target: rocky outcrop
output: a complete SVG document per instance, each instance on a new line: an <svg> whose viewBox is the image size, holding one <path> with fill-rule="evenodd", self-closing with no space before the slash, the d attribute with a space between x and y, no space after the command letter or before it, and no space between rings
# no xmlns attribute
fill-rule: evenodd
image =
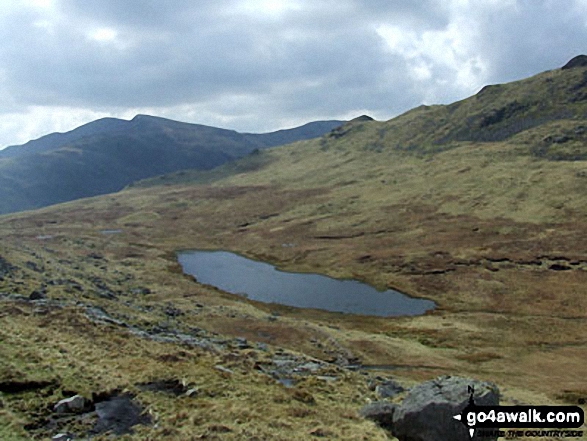
<svg viewBox="0 0 587 441"><path fill-rule="evenodd" d="M469 387L474 389L473 397L476 405L499 405L499 391L495 384L459 377L444 376L415 386L411 390L400 405L386 402L378 402L367 405L360 411L361 415L376 422L381 426L391 431L394 436L400 441L436 441L440 440L463 441L471 441L466 426L454 419L454 415L460 414L469 402ZM497 438L483 438L487 440L494 440Z"/></svg>
<svg viewBox="0 0 587 441"><path fill-rule="evenodd" d="M115 395L105 400L95 404L95 410L98 417L98 420L92 432L98 434L107 432L111 432L118 436L127 433L132 433L132 427L139 424L148 425L152 422L148 414L143 413L144 409L134 400L134 396L127 394Z"/></svg>
<svg viewBox="0 0 587 441"><path fill-rule="evenodd" d="M89 399L81 395L76 395L59 401L53 408L53 413L47 418L42 418L28 427L46 431L61 430L61 432L53 436L51 440L67 441L77 439L80 434L75 435L64 430L77 422L83 422L83 426L88 427L91 423L94 427L83 436L90 435L90 439L95 435L109 433L116 436L133 432L133 427L137 425L148 425L152 423L151 418L132 394L114 391L95 394ZM167 381L149 383L148 386L159 387L169 387L176 386Z"/></svg>
<svg viewBox="0 0 587 441"><path fill-rule="evenodd" d="M87 399L80 395L75 395L75 396L59 401L54 407L54 411L59 414L70 413L81 413L88 409L90 403Z"/></svg>
<svg viewBox="0 0 587 441"><path fill-rule="evenodd" d="M380 401L376 402L370 403L363 407L359 412L362 417L374 421L380 426L391 431L393 428L393 418L395 413L399 406L397 404Z"/></svg>
<svg viewBox="0 0 587 441"><path fill-rule="evenodd" d="M348 134L362 123L374 121L375 120L367 115L362 115L355 118L338 127L334 128L331 132L327 134L327 137L337 139L342 137Z"/></svg>
<svg viewBox="0 0 587 441"><path fill-rule="evenodd" d="M562 67L562 70L565 70L579 67L583 67L587 66L587 56L585 55L578 55L570 60L569 62Z"/></svg>
<svg viewBox="0 0 587 441"><path fill-rule="evenodd" d="M385 399L386 398L392 398L401 393L405 391L405 390L400 384L393 380L386 380L380 384L376 385L375 390L376 394L380 397Z"/></svg>

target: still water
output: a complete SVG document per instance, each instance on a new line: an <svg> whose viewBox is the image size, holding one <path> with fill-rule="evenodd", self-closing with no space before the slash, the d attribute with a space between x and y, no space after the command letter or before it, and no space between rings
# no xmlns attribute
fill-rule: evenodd
<svg viewBox="0 0 587 441"><path fill-rule="evenodd" d="M340 280L316 274L284 272L267 263L256 261L226 251L189 251L178 254L178 260L184 272L194 276L200 283L212 285L226 292L245 296L251 299L267 303L274 303L302 308L314 308L337 312L377 316L419 315L434 308L434 301L413 298L393 290L379 291L369 285L353 280Z"/></svg>

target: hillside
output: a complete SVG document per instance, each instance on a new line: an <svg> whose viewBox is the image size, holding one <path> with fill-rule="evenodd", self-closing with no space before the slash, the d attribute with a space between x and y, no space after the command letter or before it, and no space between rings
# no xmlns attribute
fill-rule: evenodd
<svg viewBox="0 0 587 441"><path fill-rule="evenodd" d="M342 123L338 121L313 122L297 128L264 134L243 134L233 131L141 115L129 121L107 118L92 122L67 133L54 133L20 146L8 147L0 152L0 213L5 213L41 207L56 203L118 191L133 181L179 170L192 168L209 169L247 154L256 149L262 149L322 135Z"/></svg>
<svg viewBox="0 0 587 441"><path fill-rule="evenodd" d="M486 88L471 98L446 106L420 107L384 123L361 117L314 139L259 152L207 171L187 171L141 181L118 193L0 217L0 318L4 356L0 360L0 385L31 388L1 397L0 433L44 436L60 430L88 433L84 421L51 420L51 406L72 392L99 397L127 391L142 404L153 420L128 439L349 439L391 439L388 431L361 417L357 411L368 401L398 402L402 395L383 398L379 392L383 383L394 381L406 388L441 375L472 377L499 385L502 404L584 404L587 350L587 280L586 117L587 67L580 63L572 68L552 70L517 82ZM422 316L393 318L350 315L261 303L223 292L182 273L175 254L186 249L224 249L277 265L281 270L319 273L338 278L351 278L436 301L437 309ZM153 383L159 388L197 388L193 398L152 391Z"/></svg>

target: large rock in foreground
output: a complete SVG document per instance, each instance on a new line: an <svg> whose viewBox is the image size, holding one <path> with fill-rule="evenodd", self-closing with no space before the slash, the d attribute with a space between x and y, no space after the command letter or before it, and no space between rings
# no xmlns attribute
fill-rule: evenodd
<svg viewBox="0 0 587 441"><path fill-rule="evenodd" d="M467 441L471 439L465 426L452 417L460 413L467 406L469 399L468 386L474 387L474 400L476 405L499 405L499 390L495 384L459 377L443 376L416 386L410 392L399 407L395 409L393 416L392 433L401 441L437 441L441 440L460 441Z"/></svg>

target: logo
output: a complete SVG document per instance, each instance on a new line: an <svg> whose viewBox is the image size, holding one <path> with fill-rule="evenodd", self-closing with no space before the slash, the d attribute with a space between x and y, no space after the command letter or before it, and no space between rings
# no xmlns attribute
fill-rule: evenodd
<svg viewBox="0 0 587 441"><path fill-rule="evenodd" d="M484 406L475 404L473 387L468 386L469 400L467 405L460 414L454 415L454 419L461 422L468 430L470 437L473 438L477 429L494 429L493 432L498 431L500 436L505 436L505 432L501 435L501 431L496 429L501 428L518 429L522 428L527 430L508 430L507 435L512 437L523 436L531 437L542 436L576 436L581 438L583 431L570 431L561 429L580 428L584 423L584 410L577 406ZM529 430L530 429L560 429L558 430Z"/></svg>

